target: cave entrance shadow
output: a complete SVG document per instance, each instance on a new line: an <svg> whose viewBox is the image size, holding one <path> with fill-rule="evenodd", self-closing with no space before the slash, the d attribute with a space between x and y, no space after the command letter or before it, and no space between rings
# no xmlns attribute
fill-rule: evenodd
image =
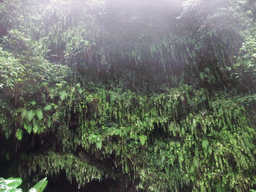
<svg viewBox="0 0 256 192"><path fill-rule="evenodd" d="M67 179L65 171L59 171L61 172L57 175L50 177L48 177L48 182L47 186L44 191L45 192L54 192L58 191L63 192L136 192L135 188L131 186L125 186L119 179L115 180L110 178L101 180L102 181L97 180L93 180L87 184L83 187L78 188L78 184L74 177L71 184Z"/></svg>

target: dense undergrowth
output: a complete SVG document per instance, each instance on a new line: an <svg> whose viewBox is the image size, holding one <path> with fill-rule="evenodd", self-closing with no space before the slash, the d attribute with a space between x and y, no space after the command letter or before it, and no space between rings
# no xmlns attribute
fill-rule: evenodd
<svg viewBox="0 0 256 192"><path fill-rule="evenodd" d="M91 10L92 17L96 20L89 20L87 15L77 5L69 9L68 1L59 7L52 1L42 15L35 14L35 5L16 0L21 4L2 3L1 11L9 10L10 6L31 10L24 15L18 11L6 16L10 21L18 15L2 36L0 54L0 140L0 161L7 166L0 173L8 177L15 176L23 178L30 184L46 176L54 177L64 173L69 182L75 183L79 189L91 182L112 179L118 182L105 191L246 191L256 186L256 162L255 101L255 38L252 23L246 31L247 38L243 38L233 31L228 33L216 23L208 23L218 18L226 18L224 13L229 13L229 3L215 15L206 16L200 8L194 18L188 16L195 11L193 6L183 12L179 20L169 21L181 27L171 31L174 35L156 36L148 30L143 40L141 31L131 36L142 38L141 45L129 50L121 50L126 44L133 45L134 41L120 31L116 33L128 39L126 43L114 44L120 40L118 35L114 36L105 28L92 40L85 29L92 30L92 34L100 28L101 17ZM87 23L80 23L80 18L69 16L78 9ZM150 13L140 16L146 26ZM193 19L197 21L191 27L186 19ZM149 46L150 50L145 49L149 38L154 39ZM37 31L37 24L45 30ZM238 51L232 54L231 50L238 47ZM61 23L69 19L72 24ZM95 28L85 28L88 23ZM97 14L101 5L96 5ZM32 20L25 22L25 16ZM107 19L113 16L106 14ZM61 12L55 13L54 8ZM133 26L139 23L129 23ZM210 6L217 6L216 2ZM238 40L231 39L238 36Z"/></svg>

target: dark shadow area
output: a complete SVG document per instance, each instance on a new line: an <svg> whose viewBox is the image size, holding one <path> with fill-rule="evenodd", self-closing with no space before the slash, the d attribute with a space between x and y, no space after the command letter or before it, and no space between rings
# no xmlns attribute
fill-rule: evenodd
<svg viewBox="0 0 256 192"><path fill-rule="evenodd" d="M72 184L67 180L66 175L64 171L61 171L59 174L52 177L48 177L48 182L47 186L44 191L45 192L58 192L56 191L65 192L77 192L80 190L77 188L77 184L76 182L72 182Z"/></svg>
<svg viewBox="0 0 256 192"><path fill-rule="evenodd" d="M48 177L48 182L47 186L44 191L45 192L58 192L56 191L65 192L135 192L137 191L133 185L129 183L125 183L122 179L117 179L115 180L110 178L101 180L101 181L97 180L93 180L83 187L77 187L79 186L75 179L72 180L72 184L68 181L66 175L64 171L61 171L60 174L56 175L52 177Z"/></svg>

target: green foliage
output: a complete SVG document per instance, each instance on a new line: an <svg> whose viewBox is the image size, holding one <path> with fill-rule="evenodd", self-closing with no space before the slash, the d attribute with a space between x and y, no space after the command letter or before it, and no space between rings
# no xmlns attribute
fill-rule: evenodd
<svg viewBox="0 0 256 192"><path fill-rule="evenodd" d="M31 166L30 168L32 172L37 170L37 166L40 165L40 172L43 173L43 172L47 175L51 175L58 174L60 170L61 170L65 169L67 178L71 183L72 181L72 177L75 177L77 182L81 185L82 185L94 179L98 179L99 180L103 178L104 174L104 170L101 169L95 165L89 163L85 153L84 155L82 152L79 157L77 157L72 154L63 154L61 155L53 152L49 152L46 156L44 155L38 155L34 156L29 159L29 165L31 162ZM107 175L104 176L108 177Z"/></svg>
<svg viewBox="0 0 256 192"><path fill-rule="evenodd" d="M113 15L109 8L111 1L102 2L90 1L35 1L31 2L11 0L12 11L8 13L9 5L5 2L0 9L13 24L1 40L0 57L0 137L10 145L1 146L0 161L10 161L14 156L20 166L14 168L17 174L38 179L43 175L53 176L64 170L69 181L75 178L80 187L93 180L101 180L107 178L129 181L139 189L147 191L247 191L256 184L255 173L256 162L255 141L255 95L245 95L239 92L247 76L251 78L251 86L255 82L254 75L255 35L248 31L242 36L240 31L254 29L242 8L247 6L241 1L198 1L198 7L189 1L184 3L184 10L178 20L172 15L167 23L159 18L169 12L169 8L165 11L144 10L137 7L131 10L116 9L119 14ZM236 59L237 65L233 66L233 58L242 44L243 38L246 38ZM230 85L235 78L240 83L240 87ZM45 179L35 187L46 187ZM246 25L240 23L244 18Z"/></svg>
<svg viewBox="0 0 256 192"><path fill-rule="evenodd" d="M17 188L22 183L22 179L20 178L10 178L6 179L0 178L0 191L3 192L22 192L22 190L23 189ZM43 178L45 179L40 180L36 185L29 190L29 192L42 192L45 188L47 184L48 181L46 179L48 178Z"/></svg>
<svg viewBox="0 0 256 192"><path fill-rule="evenodd" d="M20 129L19 128L16 132L16 137L19 141L20 140L22 139L22 135L23 131Z"/></svg>
<svg viewBox="0 0 256 192"><path fill-rule="evenodd" d="M235 58L236 64L234 65L233 74L234 78L238 79L238 83L239 82L241 87L244 87L243 91L250 92L255 92L255 77L256 69L255 71L256 61L256 35L254 31L255 27L256 26L252 26L251 29L252 32L248 32L246 39L239 51L239 55Z"/></svg>
<svg viewBox="0 0 256 192"><path fill-rule="evenodd" d="M40 132L50 126L51 119L44 119L44 111L49 111L49 109L43 110L47 105L50 98L49 91L56 84L61 82L68 77L69 69L68 67L57 64L50 63L44 58L45 54L41 49L42 45L40 41L34 41L29 38L22 32L15 30L11 30L8 37L5 37L5 48L13 50L8 52L1 47L0 54L1 63L0 66L1 71L0 72L1 76L0 81L0 90L1 96L0 100L1 104L1 118L0 123L4 132L8 138L14 130L18 139L21 140L22 136L22 126L30 134L32 130L35 133ZM14 123L7 117L11 115L15 119L20 121L17 125L17 122L10 130L9 126ZM49 104L55 105L53 101Z"/></svg>
<svg viewBox="0 0 256 192"><path fill-rule="evenodd" d="M60 96L64 94L57 89L53 97L59 96L58 104L56 110L59 111L56 120L59 124L58 137L63 146L63 151L59 154L51 151L46 154L27 157L23 158L24 164L29 164L32 172L39 172L54 175L64 168L70 182L74 176L79 184L83 185L93 179L102 179L104 175L116 179L118 169L123 174L133 174L133 179L140 178L140 188L147 189L151 191L161 191L166 189L177 190L185 190L188 186L192 191L203 190L212 190L216 191L231 190L244 190L256 183L252 174L255 168L255 146L253 142L255 135L254 129L250 127L244 112L244 108L232 98L223 93L219 96L210 97L207 91L203 89L197 90L190 86L182 85L177 88L168 90L162 94L156 94L149 97L138 95L128 91L123 92L119 89L108 91L101 88L94 92L89 92L78 84L74 88L63 83L59 88L65 88L65 97ZM79 126L74 130L67 128L72 121L71 113L77 113ZM105 164L105 160L112 155L116 158L111 160L112 164ZM83 149L75 156L71 153L80 146ZM95 165L104 165L99 167Z"/></svg>
<svg viewBox="0 0 256 192"><path fill-rule="evenodd" d="M0 57L1 61L0 72L1 70L0 87L1 89L6 88L13 88L15 83L18 81L19 81L23 80L21 79L25 70L24 66L19 63L18 60L13 57L12 54L5 51L0 46Z"/></svg>
<svg viewBox="0 0 256 192"><path fill-rule="evenodd" d="M33 189L35 191L36 190L38 192L42 192L45 188L46 187L48 182L47 179L48 178L45 178L41 180L29 190L29 192L33 192Z"/></svg>

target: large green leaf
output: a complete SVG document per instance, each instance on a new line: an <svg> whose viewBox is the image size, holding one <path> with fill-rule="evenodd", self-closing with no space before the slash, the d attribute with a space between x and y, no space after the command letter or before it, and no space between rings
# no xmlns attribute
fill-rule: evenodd
<svg viewBox="0 0 256 192"><path fill-rule="evenodd" d="M23 120L27 115L28 112L27 111L24 107L22 110L21 116Z"/></svg>
<svg viewBox="0 0 256 192"><path fill-rule="evenodd" d="M30 189L29 192L34 192L34 191L38 192L42 192L45 188L47 184L48 183L47 178L43 178L45 179L40 180L37 184Z"/></svg>
<svg viewBox="0 0 256 192"><path fill-rule="evenodd" d="M36 112L36 114L39 120L42 120L43 118L43 113L41 109L38 109Z"/></svg>
<svg viewBox="0 0 256 192"><path fill-rule="evenodd" d="M16 137L19 141L20 140L22 139L23 131L20 129L19 128L16 132Z"/></svg>
<svg viewBox="0 0 256 192"><path fill-rule="evenodd" d="M30 121L34 118L35 114L36 113L32 110L31 110L29 111L28 111L27 115L27 119Z"/></svg>
<svg viewBox="0 0 256 192"><path fill-rule="evenodd" d="M30 134L32 130L32 126L30 124L24 123L24 128L26 129L29 134Z"/></svg>
<svg viewBox="0 0 256 192"><path fill-rule="evenodd" d="M139 137L141 145L144 145L147 139L147 136L143 135L140 135Z"/></svg>
<svg viewBox="0 0 256 192"><path fill-rule="evenodd" d="M15 189L22 183L22 179L20 178L10 178L6 179L0 179L0 192L22 192L22 190L20 189Z"/></svg>
<svg viewBox="0 0 256 192"><path fill-rule="evenodd" d="M35 123L34 122L33 128L33 132L36 133L38 132L39 128L39 126Z"/></svg>
<svg viewBox="0 0 256 192"><path fill-rule="evenodd" d="M45 106L44 109L44 110L48 111L51 110L52 106L49 104Z"/></svg>

